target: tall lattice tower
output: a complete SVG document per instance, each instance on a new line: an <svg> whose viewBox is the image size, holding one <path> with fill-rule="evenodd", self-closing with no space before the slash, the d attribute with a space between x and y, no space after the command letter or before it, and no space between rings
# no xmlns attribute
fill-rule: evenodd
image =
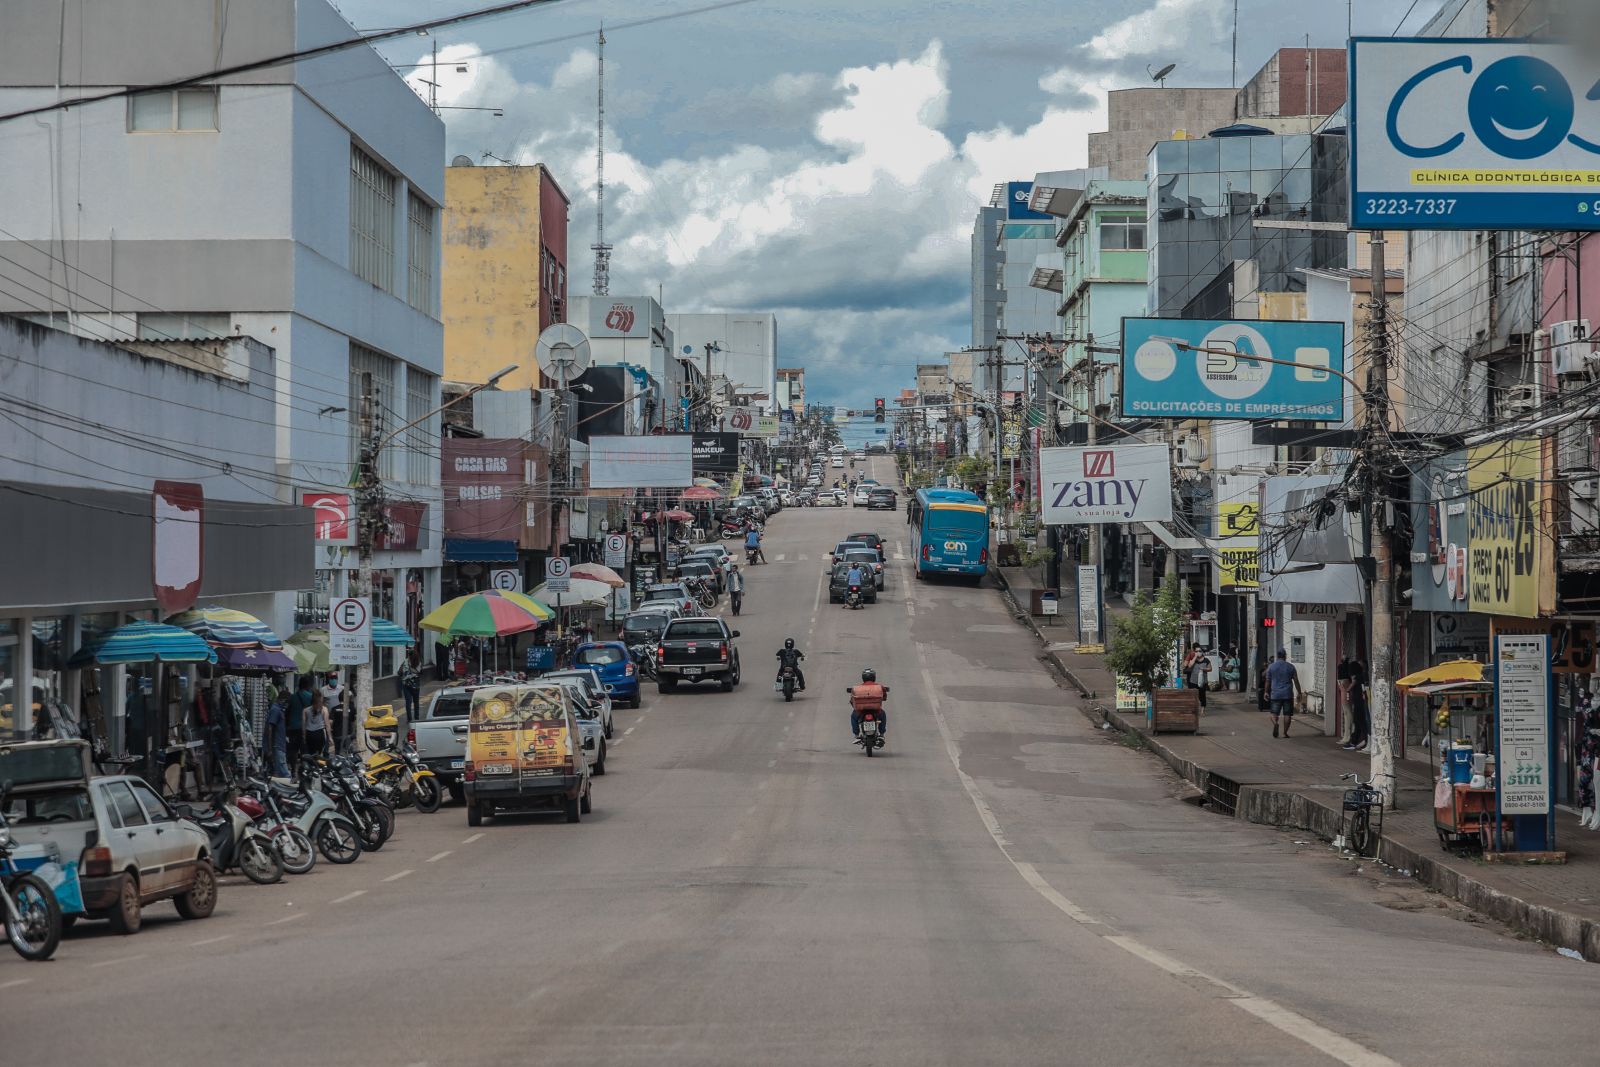
<svg viewBox="0 0 1600 1067"><path fill-rule="evenodd" d="M604 46L606 42L602 27L598 36L597 142L597 185L596 241L591 247L594 257L593 293L600 296L609 295L610 261L612 246L606 242L604 224L605 204L604 149L605 117L604 69Z"/></svg>

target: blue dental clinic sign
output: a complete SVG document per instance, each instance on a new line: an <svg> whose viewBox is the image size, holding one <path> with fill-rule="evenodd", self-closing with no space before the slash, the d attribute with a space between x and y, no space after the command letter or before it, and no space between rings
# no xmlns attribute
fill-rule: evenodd
<svg viewBox="0 0 1600 1067"><path fill-rule="evenodd" d="M1121 415L1125 417L1194 419L1343 421L1344 415L1344 327L1338 322L1244 321L1124 318L1122 342ZM1253 356L1296 364L1268 363Z"/></svg>
<svg viewBox="0 0 1600 1067"><path fill-rule="evenodd" d="M1013 181L1006 184L1006 216L1009 221L1052 221L1052 216L1045 213L1032 210L1029 206L1034 183L1023 181Z"/></svg>
<svg viewBox="0 0 1600 1067"><path fill-rule="evenodd" d="M1522 40L1354 38L1350 46L1351 227L1358 229L1600 229L1600 59L1565 44Z"/></svg>

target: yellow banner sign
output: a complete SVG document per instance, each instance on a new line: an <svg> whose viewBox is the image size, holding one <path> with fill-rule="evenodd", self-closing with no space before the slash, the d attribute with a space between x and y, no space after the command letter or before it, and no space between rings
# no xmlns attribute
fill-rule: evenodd
<svg viewBox="0 0 1600 1067"><path fill-rule="evenodd" d="M1545 537L1539 529L1541 444L1538 440L1515 440L1473 447L1468 454L1468 578L1470 609L1474 612L1530 618L1539 615L1540 583L1549 553Z"/></svg>
<svg viewBox="0 0 1600 1067"><path fill-rule="evenodd" d="M1219 503L1217 510L1218 534L1221 540L1217 558L1218 587L1222 589L1251 590L1259 587L1259 509L1254 502Z"/></svg>
<svg viewBox="0 0 1600 1067"><path fill-rule="evenodd" d="M561 690L548 685L487 686L474 692L470 709L468 758L474 763L477 775L486 779L516 779L526 772L543 771L564 766L572 760L573 744L565 701Z"/></svg>

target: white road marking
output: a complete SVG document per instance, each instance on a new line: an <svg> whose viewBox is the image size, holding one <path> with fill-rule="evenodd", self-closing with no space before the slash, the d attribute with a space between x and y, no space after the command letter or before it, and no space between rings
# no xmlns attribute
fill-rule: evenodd
<svg viewBox="0 0 1600 1067"><path fill-rule="evenodd" d="M33 979L27 978L19 978L0 983L0 990L8 989L17 987L31 983Z"/></svg>
<svg viewBox="0 0 1600 1067"><path fill-rule="evenodd" d="M1010 842L974 780L961 768L960 753L943 710L939 690L934 686L921 646L918 646L919 668L929 702L947 754L963 787L993 841L1018 874L1044 899L1074 921L1110 943L1176 977L1202 981L1215 987L1224 999L1285 1034L1350 1067L1399 1067L1397 1062L1319 1024L1289 1008L1210 975L1113 930L1049 885L1031 864L1012 857ZM910 599L905 602L908 614L913 613Z"/></svg>
<svg viewBox="0 0 1600 1067"><path fill-rule="evenodd" d="M228 934L216 936L195 941L190 943L190 947L199 947L220 942L230 938L234 935Z"/></svg>
<svg viewBox="0 0 1600 1067"><path fill-rule="evenodd" d="M783 728L783 732L786 734L790 732L791 726L785 725Z"/></svg>
<svg viewBox="0 0 1600 1067"><path fill-rule="evenodd" d="M425 862L429 863L433 863L443 859L454 853L453 850L444 850L428 858Z"/></svg>
<svg viewBox="0 0 1600 1067"><path fill-rule="evenodd" d="M275 926L295 921L305 917L307 913L302 911L274 920L264 923L263 926Z"/></svg>
<svg viewBox="0 0 1600 1067"><path fill-rule="evenodd" d="M331 903L336 905L350 901L366 894L367 890L356 890L335 899Z"/></svg>
<svg viewBox="0 0 1600 1067"><path fill-rule="evenodd" d="M770 768L776 767L777 759L769 760L767 766Z"/></svg>
<svg viewBox="0 0 1600 1067"><path fill-rule="evenodd" d="M786 553L777 553L773 558L775 562L781 562L785 561L786 557Z"/></svg>
<svg viewBox="0 0 1600 1067"><path fill-rule="evenodd" d="M641 715L636 721L635 725L641 724L644 720L644 716Z"/></svg>
<svg viewBox="0 0 1600 1067"><path fill-rule="evenodd" d="M129 956L100 961L87 965L91 968L102 968L139 960L147 958L146 954L137 954Z"/></svg>
<svg viewBox="0 0 1600 1067"><path fill-rule="evenodd" d="M628 728L624 733L624 737L632 734L637 727L638 726L634 726Z"/></svg>
<svg viewBox="0 0 1600 1067"><path fill-rule="evenodd" d="M393 882L405 877L414 872L414 869L406 869L395 873L383 879L382 882L386 883Z"/></svg>
<svg viewBox="0 0 1600 1067"><path fill-rule="evenodd" d="M802 553L797 556L798 561L803 562L809 562L811 558L807 555Z"/></svg>
<svg viewBox="0 0 1600 1067"><path fill-rule="evenodd" d="M466 844L474 842L485 836L482 832L474 834L463 840L462 844Z"/></svg>

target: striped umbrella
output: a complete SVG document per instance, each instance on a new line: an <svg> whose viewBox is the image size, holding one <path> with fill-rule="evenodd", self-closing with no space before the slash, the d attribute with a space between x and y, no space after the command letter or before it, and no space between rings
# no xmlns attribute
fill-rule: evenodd
<svg viewBox="0 0 1600 1067"><path fill-rule="evenodd" d="M215 663L218 656L199 635L180 627L152 622L135 622L103 633L78 650L69 662L69 666L80 667L95 664L165 662L200 662Z"/></svg>
<svg viewBox="0 0 1600 1067"><path fill-rule="evenodd" d="M283 642L267 625L254 616L236 609L211 606L190 609L168 618L167 623L196 633L214 647L240 648L260 648L272 651L282 650Z"/></svg>
<svg viewBox="0 0 1600 1067"><path fill-rule="evenodd" d="M611 588L624 588L628 583L614 570L599 563L583 563L572 566L570 570L570 577L576 579L583 579L602 583Z"/></svg>
<svg viewBox="0 0 1600 1067"><path fill-rule="evenodd" d="M532 630L554 618L554 613L548 606L525 594L501 590L488 590L455 598L431 612L420 621L421 627L455 636L480 637L502 636Z"/></svg>
<svg viewBox="0 0 1600 1067"><path fill-rule="evenodd" d="M372 621L372 642L375 646L386 647L406 647L415 643L415 638L395 623L389 620L375 617Z"/></svg>

